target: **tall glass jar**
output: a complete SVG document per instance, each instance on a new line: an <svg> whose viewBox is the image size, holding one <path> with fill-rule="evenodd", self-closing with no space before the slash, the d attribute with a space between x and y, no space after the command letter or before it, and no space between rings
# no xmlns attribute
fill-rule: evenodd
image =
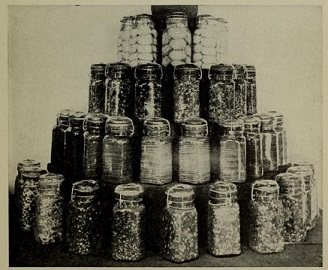
<svg viewBox="0 0 328 270"><path fill-rule="evenodd" d="M183 184L175 184L166 191L167 201L162 217L162 238L163 242L162 247L161 254L164 259L178 263L188 261L195 259L199 256L198 243L198 222L197 211L194 205L194 192L191 186Z"/></svg>
<svg viewBox="0 0 328 270"><path fill-rule="evenodd" d="M61 186L64 180L63 175L57 174L49 173L40 176L39 181L39 193L36 198L35 207L35 215L33 231L34 235L34 239L42 245L61 242L63 239L63 212L64 204L63 206L64 199L61 193Z"/></svg>
<svg viewBox="0 0 328 270"><path fill-rule="evenodd" d="M283 206L279 198L279 186L275 180L257 180L251 184L251 199L249 203L249 244L250 248L259 253L276 253L284 251L284 238L283 234L284 228L284 213Z"/></svg>
<svg viewBox="0 0 328 270"><path fill-rule="evenodd" d="M101 179L102 169L102 147L103 139L105 135L105 127L108 116L103 114L90 114L85 117L85 119L83 127L84 131L84 145L83 168L83 174L85 178L97 179Z"/></svg>
<svg viewBox="0 0 328 270"><path fill-rule="evenodd" d="M218 18L218 25L217 44L217 63L226 63L228 59L228 23L225 19L221 18Z"/></svg>
<svg viewBox="0 0 328 270"><path fill-rule="evenodd" d="M120 32L119 31L118 42L117 53L119 62L129 64L130 58L130 42L132 31L134 27L134 17L132 16L125 16L120 20L121 25Z"/></svg>
<svg viewBox="0 0 328 270"><path fill-rule="evenodd" d="M237 183L242 183L246 181L246 139L243 134L244 128L244 124L242 120L238 119L239 120L227 121L222 124L224 128L224 134L221 139L220 144L219 158L220 160L220 170L219 174L220 176L220 180Z"/></svg>
<svg viewBox="0 0 328 270"><path fill-rule="evenodd" d="M134 126L132 121L130 118L119 116L109 117L106 123L106 135L103 140L102 155L102 180L104 183L107 182L118 184L127 183L133 181L133 144Z"/></svg>
<svg viewBox="0 0 328 270"><path fill-rule="evenodd" d="M105 109L105 76L105 70L106 64L99 63L101 64L92 64L91 67L91 75L89 87L89 98L88 113L104 113Z"/></svg>
<svg viewBox="0 0 328 270"><path fill-rule="evenodd" d="M188 27L188 19L186 14L182 12L173 12L166 17L166 28L163 33L162 40L162 64L165 68L170 64L174 66L191 62L191 33Z"/></svg>
<svg viewBox="0 0 328 270"><path fill-rule="evenodd" d="M196 184L202 184L210 181L210 152L207 121L201 118L189 118L181 123L181 131L182 135L179 139L178 152L178 166L179 174L178 178L180 182Z"/></svg>
<svg viewBox="0 0 328 270"><path fill-rule="evenodd" d="M168 183L172 181L172 142L170 125L169 121L163 118L147 118L144 123L144 135L142 138L141 147L141 151L140 182L150 184L155 184L159 185Z"/></svg>
<svg viewBox="0 0 328 270"><path fill-rule="evenodd" d="M235 71L234 78L235 85L234 98L234 117L237 118L245 116L247 112L246 99L247 84L245 78L245 70L243 66L241 65L234 64Z"/></svg>
<svg viewBox="0 0 328 270"><path fill-rule="evenodd" d="M192 64L183 64L181 65L177 65L174 70L174 84L173 88L174 98L174 122L179 123L188 118L200 116L200 99L199 101L200 82L202 75L201 70L196 66Z"/></svg>
<svg viewBox="0 0 328 270"><path fill-rule="evenodd" d="M256 78L256 71L255 66L251 65L245 65L246 76L247 90L246 100L247 114L248 114L252 115L257 113L257 97Z"/></svg>
<svg viewBox="0 0 328 270"><path fill-rule="evenodd" d="M145 256L145 207L142 202L143 192L143 187L139 184L130 183L132 184L118 185L114 190L116 202L113 208L112 240L111 245L111 255L114 260L133 261L137 261L141 259Z"/></svg>
<svg viewBox="0 0 328 270"><path fill-rule="evenodd" d="M102 230L101 221L101 206L99 198L99 186L96 180L82 180L73 184L71 198L68 209L66 242L68 251L75 254L84 255L90 254L98 252L101 247Z"/></svg>
<svg viewBox="0 0 328 270"><path fill-rule="evenodd" d="M240 234L239 206L237 202L237 189L234 184L222 181L218 181L211 185L209 190L208 213L208 221L207 219L208 231L207 248L209 253L214 256L237 255L241 253Z"/></svg>

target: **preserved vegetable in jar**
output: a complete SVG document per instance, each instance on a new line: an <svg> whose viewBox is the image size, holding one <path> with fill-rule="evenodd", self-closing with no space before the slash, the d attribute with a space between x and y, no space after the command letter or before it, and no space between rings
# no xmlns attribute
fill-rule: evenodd
<svg viewBox="0 0 328 270"><path fill-rule="evenodd" d="M241 253L240 234L239 206L237 202L237 189L234 184L222 181L218 181L211 185L209 190L208 215L208 219L207 223L208 227L208 231L207 248L209 253L214 256L237 255Z"/></svg>
<svg viewBox="0 0 328 270"><path fill-rule="evenodd" d="M245 78L245 70L243 66L234 64L235 71L234 78L235 85L234 98L234 117L237 118L245 116L247 112L246 99L246 93L247 89L246 88L247 86Z"/></svg>
<svg viewBox="0 0 328 270"><path fill-rule="evenodd" d="M132 31L134 27L134 17L132 16L124 16L121 20L121 25L120 32L118 38L118 42L117 53L119 61L123 63L127 63L128 64L130 60L130 53L131 47L130 42L132 34Z"/></svg>
<svg viewBox="0 0 328 270"><path fill-rule="evenodd" d="M114 260L133 261L137 261L141 259L145 256L145 207L142 202L143 190L142 185L132 183L130 184L118 185L114 190L116 202L113 208L112 242L111 247L111 255Z"/></svg>
<svg viewBox="0 0 328 270"><path fill-rule="evenodd" d="M256 78L256 71L255 66L251 65L245 65L246 79L247 88L246 93L247 93L246 98L247 114L248 114L252 115L257 113L257 97Z"/></svg>
<svg viewBox="0 0 328 270"><path fill-rule="evenodd" d="M91 75L89 89L89 98L88 113L104 113L105 111L105 70L106 64L105 64L99 63L101 64L95 64L91 65Z"/></svg>

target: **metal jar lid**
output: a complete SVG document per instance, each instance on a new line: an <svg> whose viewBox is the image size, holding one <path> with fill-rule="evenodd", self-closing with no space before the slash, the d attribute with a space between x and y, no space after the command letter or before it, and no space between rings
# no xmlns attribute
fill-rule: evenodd
<svg viewBox="0 0 328 270"><path fill-rule="evenodd" d="M158 117L153 117L151 118L147 118L144 122L144 134L147 136L170 136L171 133L170 124L168 120L164 118Z"/></svg>
<svg viewBox="0 0 328 270"><path fill-rule="evenodd" d="M134 133L134 126L132 121L130 118L121 116L111 116L110 118L109 116L106 122L106 133L109 134L119 136L132 136Z"/></svg>

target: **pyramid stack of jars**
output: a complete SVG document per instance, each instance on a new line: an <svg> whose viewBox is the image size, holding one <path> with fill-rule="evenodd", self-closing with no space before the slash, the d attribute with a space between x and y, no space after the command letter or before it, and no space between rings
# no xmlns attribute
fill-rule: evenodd
<svg viewBox="0 0 328 270"><path fill-rule="evenodd" d="M314 227L319 216L314 166L306 162L287 163L287 142L282 113L277 112L257 113L256 90L256 71L253 65L219 64L227 55L227 21L208 15L199 15L197 27L191 39L186 14L176 13L167 16L167 27L162 36L162 65L156 63L157 35L151 16L143 14L122 19L118 51L120 63L91 64L91 75L88 113L64 110L59 113L52 135L51 161L48 165L48 171L42 170L39 161L25 160L19 164L15 187L18 216L22 231L33 231L35 239L42 244L64 242L68 252L79 254L94 254L107 247L113 260L136 261L145 257L147 248L160 253L163 258L177 263L196 259L199 255L199 248L203 247L213 256L240 255L243 242L258 253L271 253L282 252L286 243L303 243L308 231ZM163 68L170 65L174 67L171 71L172 82L173 104L164 103ZM172 119L163 118L163 108L172 110ZM201 92L206 92L207 100L200 101ZM202 87L201 80L207 80L208 87Z"/></svg>

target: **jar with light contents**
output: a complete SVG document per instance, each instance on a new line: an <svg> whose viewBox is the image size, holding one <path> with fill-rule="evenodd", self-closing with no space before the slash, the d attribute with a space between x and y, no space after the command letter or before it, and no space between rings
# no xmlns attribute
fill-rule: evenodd
<svg viewBox="0 0 328 270"><path fill-rule="evenodd" d="M132 16L125 16L120 20L121 25L120 32L118 38L118 42L117 53L119 62L129 64L130 60L130 45L131 33L134 27L134 17Z"/></svg>

